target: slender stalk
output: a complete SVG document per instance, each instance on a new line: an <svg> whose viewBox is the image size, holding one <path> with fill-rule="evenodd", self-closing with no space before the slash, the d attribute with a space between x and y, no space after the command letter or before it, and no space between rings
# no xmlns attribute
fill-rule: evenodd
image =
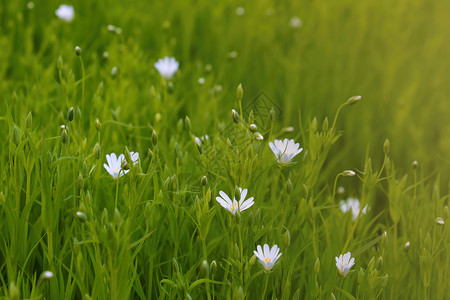
<svg viewBox="0 0 450 300"><path fill-rule="evenodd" d="M265 299L265 296L268 284L269 274L270 273L266 273L265 285L264 288L263 293L261 299L265 300L263 299Z"/></svg>
<svg viewBox="0 0 450 300"><path fill-rule="evenodd" d="M207 257L207 251L205 238L202 238L203 256L204 260L207 262L208 262ZM208 300L211 299L210 291L209 278L209 274L207 274L206 277L207 277L206 286L207 298Z"/></svg>
<svg viewBox="0 0 450 300"><path fill-rule="evenodd" d="M244 282L243 278L244 274L244 270L243 253L243 245L241 231L241 226L242 225L238 224L238 230L239 240L240 246L239 244L240 250L240 256L241 268L240 273L241 283L244 288Z"/></svg>
<svg viewBox="0 0 450 300"><path fill-rule="evenodd" d="M344 174L340 173L335 177L335 179L333 188L332 199L334 204L336 189L337 181L339 177L340 176Z"/></svg>
<svg viewBox="0 0 450 300"><path fill-rule="evenodd" d="M116 189L115 204L115 209L117 209L118 199L119 183L119 177L118 177L116 181ZM120 176L120 172L119 170L119 174L118 176Z"/></svg>

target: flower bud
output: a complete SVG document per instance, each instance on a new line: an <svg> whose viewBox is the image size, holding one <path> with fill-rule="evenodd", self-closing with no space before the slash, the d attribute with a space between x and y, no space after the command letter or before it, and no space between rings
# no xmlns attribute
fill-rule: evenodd
<svg viewBox="0 0 450 300"><path fill-rule="evenodd" d="M327 117L325 117L322 128L325 133L328 129L329 127L329 122Z"/></svg>
<svg viewBox="0 0 450 300"><path fill-rule="evenodd" d="M101 148L99 144L100 143L96 143L93 150L94 156L97 160L101 158Z"/></svg>
<svg viewBox="0 0 450 300"><path fill-rule="evenodd" d="M195 144L200 154L202 154L202 151L203 145L201 141L198 137L195 137L194 142L195 140Z"/></svg>
<svg viewBox="0 0 450 300"><path fill-rule="evenodd" d="M206 186L208 181L207 182L207 177L205 176L203 176L201 180L202 186Z"/></svg>
<svg viewBox="0 0 450 300"><path fill-rule="evenodd" d="M206 197L204 198L206 198L206 202L209 203L211 199L211 190L209 187L206 193Z"/></svg>
<svg viewBox="0 0 450 300"><path fill-rule="evenodd" d="M239 201L241 197L240 190L238 186L235 186L235 193L234 198L237 199L239 200L237 201Z"/></svg>
<svg viewBox="0 0 450 300"><path fill-rule="evenodd" d="M40 275L40 279L44 280L42 281L47 281L51 279L54 275L53 272L49 271L45 271Z"/></svg>
<svg viewBox="0 0 450 300"><path fill-rule="evenodd" d="M243 88L241 82L238 86L237 91L237 100L241 100L243 97Z"/></svg>
<svg viewBox="0 0 450 300"><path fill-rule="evenodd" d="M239 248L237 244L238 243L235 243L233 249L233 255L235 258L239 258L240 255Z"/></svg>
<svg viewBox="0 0 450 300"><path fill-rule="evenodd" d="M382 279L381 285L383 288L386 287L386 286L388 282L388 274L385 274L385 275Z"/></svg>
<svg viewBox="0 0 450 300"><path fill-rule="evenodd" d="M76 183L77 183L78 190L79 189L81 190L83 187L83 181L84 183L83 177L81 173L79 173Z"/></svg>
<svg viewBox="0 0 450 300"><path fill-rule="evenodd" d="M215 260L213 260L210 265L210 274L213 275L214 275L215 271L216 273L217 268L217 264Z"/></svg>
<svg viewBox="0 0 450 300"><path fill-rule="evenodd" d="M383 146L383 150L386 155L388 155L390 150L390 142L388 138L386 138L384 143Z"/></svg>
<svg viewBox="0 0 450 300"><path fill-rule="evenodd" d="M84 151L86 148L87 142L87 138L85 137L83 137L81 144L81 149L84 153Z"/></svg>
<svg viewBox="0 0 450 300"><path fill-rule="evenodd" d="M381 270L381 269L383 265L383 258L380 256L377 261L376 264L376 268L377 270Z"/></svg>
<svg viewBox="0 0 450 300"><path fill-rule="evenodd" d="M61 135L61 140L63 144L65 144L68 142L69 136L68 138L68 133L66 129L63 129Z"/></svg>
<svg viewBox="0 0 450 300"><path fill-rule="evenodd" d="M83 223L87 220L87 217L85 213L81 211L77 211L76 214L77 218Z"/></svg>
<svg viewBox="0 0 450 300"><path fill-rule="evenodd" d="M286 229L285 233L283 235L283 248L288 248L290 245L290 233L288 229Z"/></svg>
<svg viewBox="0 0 450 300"><path fill-rule="evenodd" d="M125 155L125 159L129 166L133 164L133 162L131 156L131 155L127 146L125 146L124 155Z"/></svg>
<svg viewBox="0 0 450 300"><path fill-rule="evenodd" d="M239 116L237 112L235 111L237 110L232 109L232 114L233 122L237 124L239 121Z"/></svg>
<svg viewBox="0 0 450 300"><path fill-rule="evenodd" d="M256 261L256 256L254 255L250 258L249 263L252 267L255 263Z"/></svg>
<svg viewBox="0 0 450 300"><path fill-rule="evenodd" d="M413 161L412 166L413 169L417 169L418 165L418 163L415 159L415 161Z"/></svg>
<svg viewBox="0 0 450 300"><path fill-rule="evenodd" d="M250 109L250 111L248 117L248 124L253 124L254 122L254 113L253 109Z"/></svg>
<svg viewBox="0 0 450 300"><path fill-rule="evenodd" d="M184 124L183 119L180 118L177 123L177 130L180 134L181 133L184 127Z"/></svg>
<svg viewBox="0 0 450 300"><path fill-rule="evenodd" d="M148 152L149 161L152 161L153 156L153 152L149 147Z"/></svg>
<svg viewBox="0 0 450 300"><path fill-rule="evenodd" d="M249 128L251 132L256 132L257 128L258 127L254 124L250 124Z"/></svg>
<svg viewBox="0 0 450 300"><path fill-rule="evenodd" d="M200 273L201 277L208 277L209 275L210 270L209 267L208 262L205 260L203 260L200 266Z"/></svg>
<svg viewBox="0 0 450 300"><path fill-rule="evenodd" d="M20 139L19 128L15 125L14 125L12 133L11 140L15 145L18 145L20 141Z"/></svg>
<svg viewBox="0 0 450 300"><path fill-rule="evenodd" d="M155 130L153 128L152 135L152 143L155 147L157 145L158 141L158 136Z"/></svg>
<svg viewBox="0 0 450 300"><path fill-rule="evenodd" d="M276 116L276 112L274 108L272 107L269 111L269 116L268 116L270 121L274 121Z"/></svg>
<svg viewBox="0 0 450 300"><path fill-rule="evenodd" d="M117 66L113 66L111 70L111 74L112 78L115 78L117 75L119 70Z"/></svg>
<svg viewBox="0 0 450 300"><path fill-rule="evenodd" d="M346 170L342 172L342 175L346 177L350 177L355 176L355 172L351 170Z"/></svg>
<svg viewBox="0 0 450 300"><path fill-rule="evenodd" d="M189 133L191 130L191 123L190 119L186 114L185 121L185 126Z"/></svg>
<svg viewBox="0 0 450 300"><path fill-rule="evenodd" d="M27 116L26 121L26 128L31 128L32 122L32 112L30 111Z"/></svg>
<svg viewBox="0 0 450 300"><path fill-rule="evenodd" d="M100 132L100 131L102 127L102 125L99 119L97 118L95 122L95 126L97 131Z"/></svg>
<svg viewBox="0 0 450 300"><path fill-rule="evenodd" d="M341 196L345 194L345 188L343 186L339 186L337 190L337 194Z"/></svg>
<svg viewBox="0 0 450 300"><path fill-rule="evenodd" d="M101 222L102 226L105 226L108 222L109 218L108 217L108 212L106 208L104 208L104 209L101 216Z"/></svg>
<svg viewBox="0 0 450 300"><path fill-rule="evenodd" d="M314 271L316 275L317 274L320 272L320 259L321 258L317 257L314 267Z"/></svg>
<svg viewBox="0 0 450 300"><path fill-rule="evenodd" d="M442 217L437 217L435 220L436 225L442 226L446 224L445 223Z"/></svg>
<svg viewBox="0 0 450 300"><path fill-rule="evenodd" d="M381 241L381 245L384 245L382 246L386 245L387 240L388 236L386 231L384 231L382 235Z"/></svg>
<svg viewBox="0 0 450 300"><path fill-rule="evenodd" d="M408 241L407 241L404 246L405 247L403 247L405 252L407 252L409 250L410 246L410 242Z"/></svg>
<svg viewBox="0 0 450 300"><path fill-rule="evenodd" d="M93 204L92 203L92 200L91 195L89 191L90 190L87 190L86 195L86 200L89 205Z"/></svg>
<svg viewBox="0 0 450 300"><path fill-rule="evenodd" d="M58 70L62 70L63 66L63 61L61 56L59 56L57 60L56 66Z"/></svg>
<svg viewBox="0 0 450 300"><path fill-rule="evenodd" d="M77 56L80 56L82 51L81 52L81 48L78 46L75 47L75 52Z"/></svg>
<svg viewBox="0 0 450 300"><path fill-rule="evenodd" d="M293 190L292 181L291 183L290 177L287 181L286 188L287 194L290 195L291 195L291 194Z"/></svg>
<svg viewBox="0 0 450 300"><path fill-rule="evenodd" d="M69 109L67 115L67 120L71 122L74 118L75 116L75 112L73 107L72 107L70 108Z"/></svg>
<svg viewBox="0 0 450 300"><path fill-rule="evenodd" d="M114 215L114 223L117 227L118 226L121 224L122 220L121 215L118 209L116 207Z"/></svg>
<svg viewBox="0 0 450 300"><path fill-rule="evenodd" d="M256 132L255 131L254 135L256 139L260 141L265 139L264 138L261 134L262 133Z"/></svg>
<svg viewBox="0 0 450 300"><path fill-rule="evenodd" d="M354 96L348 99L346 102L348 105L353 105L360 101L361 100L361 96L357 95L359 96Z"/></svg>

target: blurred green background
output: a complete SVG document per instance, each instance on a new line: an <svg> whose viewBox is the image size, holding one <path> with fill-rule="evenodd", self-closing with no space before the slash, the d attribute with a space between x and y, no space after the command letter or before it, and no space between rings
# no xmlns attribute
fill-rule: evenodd
<svg viewBox="0 0 450 300"><path fill-rule="evenodd" d="M80 71L73 50L76 45L81 46L88 75L86 95L91 97L106 74L116 65L120 71L120 81L104 84L111 94L107 103L111 111L121 106L121 121L152 124L157 109L148 106L151 86L160 80L152 64L162 56L173 55L180 61L181 67L174 84L174 94L179 103L175 116L190 115L195 130L205 133L219 122L228 123L230 110L235 106L235 88L241 81L245 91L244 101L251 101L259 91L265 91L283 110L281 125L299 127L299 113L305 122L317 116L320 123L325 116L332 117L339 104L354 95L362 95L364 101L341 114L337 127L346 133L338 144L336 170L355 168L361 169L367 148L372 156L382 158L382 144L385 138L390 138L392 155L401 169L407 171L416 159L427 173L441 169L444 188L449 181L450 115L448 74L450 67L449 1L428 0L372 1L205 1L74 1L75 19L71 24L57 19L54 13L60 1L37 1L30 10L27 1L0 0L0 96L10 102L14 91L26 100L16 107L16 117L20 118L32 109L35 119L43 123L45 119L67 109L63 93L57 83L56 61L59 55L74 70L76 79L80 78ZM106 27L110 23L123 29L120 35L110 33ZM295 15L301 20L300 27L291 27L290 22ZM75 105L79 90L74 90L69 105ZM147 112L145 120L135 114L136 108ZM223 87L221 93L212 93L216 85ZM204 86L197 83L199 76L206 79ZM107 61L102 58L105 51L110 54ZM213 66L210 72L205 71L206 64ZM4 140L8 132L2 130L0 134ZM134 104L126 109L124 103ZM0 109L6 105L1 100Z"/></svg>

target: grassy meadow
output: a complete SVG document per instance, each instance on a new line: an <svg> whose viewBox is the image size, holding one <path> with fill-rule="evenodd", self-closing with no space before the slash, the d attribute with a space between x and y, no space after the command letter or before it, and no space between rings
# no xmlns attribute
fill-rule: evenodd
<svg viewBox="0 0 450 300"><path fill-rule="evenodd" d="M0 0L0 271L0 298L8 299L449 299L450 279L450 154L450 86L447 79L450 68L449 1L428 0L330 1L208 0L132 1L72 1L74 16L54 14L62 3L52 0L30 2ZM154 64L167 55L179 62L172 75L166 75ZM277 244L281 256L265 250ZM296 141L286 146L284 139Z"/></svg>

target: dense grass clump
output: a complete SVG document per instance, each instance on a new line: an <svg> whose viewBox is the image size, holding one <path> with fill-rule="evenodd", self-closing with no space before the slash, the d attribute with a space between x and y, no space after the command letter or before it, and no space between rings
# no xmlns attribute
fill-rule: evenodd
<svg viewBox="0 0 450 300"><path fill-rule="evenodd" d="M0 2L0 177L0 297L13 299L447 299L450 279L449 184L450 121L449 88L446 79L450 65L447 12L450 4L432 0L359 2L351 1L220 1L97 1L80 1L67 8L54 1L39 2L5 1Z"/></svg>

